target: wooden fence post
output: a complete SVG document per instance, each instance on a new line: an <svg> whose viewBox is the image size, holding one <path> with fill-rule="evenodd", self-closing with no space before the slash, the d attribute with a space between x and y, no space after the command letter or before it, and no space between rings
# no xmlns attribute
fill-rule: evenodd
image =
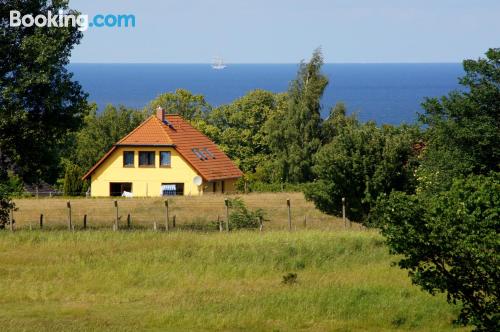
<svg viewBox="0 0 500 332"><path fill-rule="evenodd" d="M217 222L219 229L220 232L223 232L223 228L222 221L221 222L220 217L221 216L217 215Z"/></svg>
<svg viewBox="0 0 500 332"><path fill-rule="evenodd" d="M288 215L288 219L289 231L293 230L292 229L291 212L291 208L290 199L287 199Z"/></svg>
<svg viewBox="0 0 500 332"><path fill-rule="evenodd" d="M305 229L306 227L307 229L307 215L304 215L303 225Z"/></svg>
<svg viewBox="0 0 500 332"><path fill-rule="evenodd" d="M40 218L39 223L40 229L43 229L43 223L44 215L42 214L40 214Z"/></svg>
<svg viewBox="0 0 500 332"><path fill-rule="evenodd" d="M345 201L345 197L342 197L342 216L345 228L347 228L346 216Z"/></svg>
<svg viewBox="0 0 500 332"><path fill-rule="evenodd" d="M130 229L131 229L131 217L130 212L127 216L127 228Z"/></svg>
<svg viewBox="0 0 500 332"><path fill-rule="evenodd" d="M173 220L172 227L175 228L176 228L176 215L173 215Z"/></svg>
<svg viewBox="0 0 500 332"><path fill-rule="evenodd" d="M157 229L157 225L156 220L153 224L153 229L156 233Z"/></svg>
<svg viewBox="0 0 500 332"><path fill-rule="evenodd" d="M87 227L87 214L85 214L83 218L83 229L86 229Z"/></svg>
<svg viewBox="0 0 500 332"><path fill-rule="evenodd" d="M15 224L14 215L14 210L12 207L10 217L11 217L10 220L10 230L13 231L14 231L14 222Z"/></svg>
<svg viewBox="0 0 500 332"><path fill-rule="evenodd" d="M166 213L165 230L168 231L169 231L169 204L168 199L164 201L165 205Z"/></svg>
<svg viewBox="0 0 500 332"><path fill-rule="evenodd" d="M73 230L72 223L72 216L71 205L70 201L67 201L68 217L68 227L69 231L71 231Z"/></svg>
<svg viewBox="0 0 500 332"><path fill-rule="evenodd" d="M224 199L225 204L226 220L226 231L229 232L229 202L227 198Z"/></svg>
<svg viewBox="0 0 500 332"><path fill-rule="evenodd" d="M116 200L114 200L114 204L116 212L115 224L114 229L116 232L118 229L119 213L118 201Z"/></svg>
<svg viewBox="0 0 500 332"><path fill-rule="evenodd" d="M261 216L258 217L259 221L259 231L262 232L263 228L263 217Z"/></svg>

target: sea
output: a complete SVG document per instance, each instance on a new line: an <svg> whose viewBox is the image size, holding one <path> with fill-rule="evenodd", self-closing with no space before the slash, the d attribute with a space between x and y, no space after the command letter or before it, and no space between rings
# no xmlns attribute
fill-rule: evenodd
<svg viewBox="0 0 500 332"><path fill-rule="evenodd" d="M186 89L195 94L201 94L213 107L229 103L255 89L262 89L274 92L285 92L297 74L298 64L230 64L224 70L213 70L210 64L93 64L73 63L67 67L89 95L89 100L96 103L101 111L107 104L122 105L133 108L142 108L161 93L172 92L179 88ZM325 64L321 70L330 80L322 98L322 116L327 117L331 108L338 102L344 102L349 113L356 113L361 121L374 121L378 124L387 123L392 124L411 123L417 120L417 113L423 113L421 103L428 97L438 97L460 88L458 78L463 75L462 65L458 63L386 63L382 64Z"/></svg>

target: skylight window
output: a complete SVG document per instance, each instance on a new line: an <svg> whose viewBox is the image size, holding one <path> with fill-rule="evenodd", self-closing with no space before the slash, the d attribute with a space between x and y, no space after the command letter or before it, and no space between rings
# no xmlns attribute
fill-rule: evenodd
<svg viewBox="0 0 500 332"><path fill-rule="evenodd" d="M208 157L205 156L202 151L201 151L197 148L192 148L193 153L201 160L208 160Z"/></svg>
<svg viewBox="0 0 500 332"><path fill-rule="evenodd" d="M203 148L203 149L206 153L207 154L213 159L215 159L215 155L210 151L209 152L208 148Z"/></svg>

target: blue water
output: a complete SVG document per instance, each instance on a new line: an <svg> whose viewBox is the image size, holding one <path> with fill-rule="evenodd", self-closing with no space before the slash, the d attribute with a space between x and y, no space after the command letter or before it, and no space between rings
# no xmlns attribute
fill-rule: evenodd
<svg viewBox="0 0 500 332"><path fill-rule="evenodd" d="M293 64L239 64L231 65L224 70L214 70L207 64L71 64L69 68L88 93L90 101L95 101L101 110L106 104L123 105L135 108L142 108L159 94L181 88L203 95L209 103L215 106L228 103L254 89L258 88L278 92L286 91L290 82L296 75L298 66ZM420 105L424 98L445 95L450 91L459 87L457 78L463 74L462 64L325 64L322 72L328 76L330 81L322 100L323 110L321 115L326 116L330 108L340 101L345 103L349 112L356 112L362 121L373 120L379 123L389 123L396 124L415 121L417 112L422 112Z"/></svg>

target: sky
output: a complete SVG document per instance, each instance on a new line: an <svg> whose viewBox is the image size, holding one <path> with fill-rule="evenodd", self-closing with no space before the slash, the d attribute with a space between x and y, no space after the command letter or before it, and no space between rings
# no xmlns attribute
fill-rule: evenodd
<svg viewBox="0 0 500 332"><path fill-rule="evenodd" d="M303 59L308 59L315 48L321 47L327 63L427 62L459 62L466 58L479 58L489 47L500 47L500 1L494 0L257 0L70 0L70 7L90 16L98 14L134 14L137 25L133 28L91 28L85 32L82 41L73 51L71 61L78 63L210 63L214 57L220 56L228 63L296 63Z"/></svg>

